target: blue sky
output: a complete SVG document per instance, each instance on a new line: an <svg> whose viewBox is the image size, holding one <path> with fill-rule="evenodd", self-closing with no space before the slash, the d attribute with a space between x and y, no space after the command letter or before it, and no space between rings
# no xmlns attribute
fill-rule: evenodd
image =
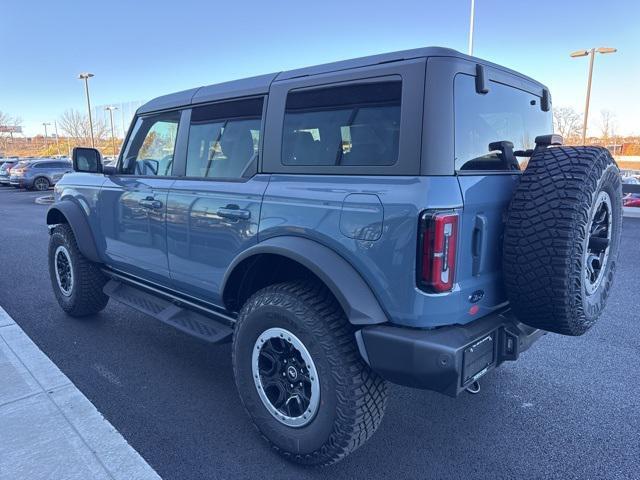
<svg viewBox="0 0 640 480"><path fill-rule="evenodd" d="M431 45L447 46L466 52L469 17L469 0L318 1L173 1L121 0L93 2L7 0L0 10L0 33L3 39L0 57L0 111L21 116L28 135L42 132L42 122L53 122L67 108L85 111L83 84L75 78L81 70L95 73L90 85L93 105L101 105L149 99L170 92L231 79L365 55ZM596 56L590 122L592 133L598 133L600 110L609 108L617 117L617 134L640 134L640 1L636 0L539 0L535 2L520 0L476 0L475 55L526 73L550 86L555 106L571 106L583 112L588 62L586 58L570 59L570 51L607 45L620 49L617 54Z"/></svg>

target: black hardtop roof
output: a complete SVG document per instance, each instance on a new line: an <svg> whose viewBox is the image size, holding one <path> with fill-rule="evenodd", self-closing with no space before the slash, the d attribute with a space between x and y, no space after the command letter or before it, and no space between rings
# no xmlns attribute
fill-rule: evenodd
<svg viewBox="0 0 640 480"><path fill-rule="evenodd" d="M140 107L137 113L142 114L162 110L181 107L188 105L249 96L267 94L272 82L368 66L383 63L427 57L456 57L489 66L519 77L544 88L542 84L531 78L505 67L475 57L469 56L452 49L441 47L425 47L420 48L368 56L268 74L215 84L164 95L151 100Z"/></svg>

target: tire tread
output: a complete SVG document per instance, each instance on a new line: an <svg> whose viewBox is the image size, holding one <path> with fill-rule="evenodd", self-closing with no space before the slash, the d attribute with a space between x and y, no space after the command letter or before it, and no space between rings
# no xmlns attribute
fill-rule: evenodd
<svg viewBox="0 0 640 480"><path fill-rule="evenodd" d="M383 417L387 401L387 383L369 368L362 359L354 340L354 328L347 320L341 308L333 296L323 285L309 281L292 281L269 286L255 293L245 304L241 310L235 335L241 328L242 319L258 308L264 305L277 305L293 312L298 318L307 319L309 308L322 318L323 322L306 321L304 326L310 329L310 334L318 340L327 356L333 375L333 379L337 386L338 402L337 420L331 437L321 448L310 454L298 454L282 450L261 432L260 433L271 446L282 455L298 463L318 465L327 465L337 462L366 442L377 429ZM234 348L233 364L236 371L236 360Z"/></svg>
<svg viewBox="0 0 640 480"><path fill-rule="evenodd" d="M591 327L597 318L585 311L582 299L582 264L591 207L601 179L613 181L621 199L621 190L618 170L608 150L598 147L554 147L535 154L530 160L511 201L506 224L503 245L503 268L505 284L510 302L520 320L529 325L549 331L569 335L581 335ZM615 268L615 256L611 257L609 285ZM618 223L622 219L614 218Z"/></svg>
<svg viewBox="0 0 640 480"><path fill-rule="evenodd" d="M74 317L82 317L97 313L105 308L110 298L102 291L107 280L97 264L86 259L79 250L74 234L69 224L63 223L54 227L49 247L51 281L60 305L67 314ZM62 300L53 269L52 259L55 251L57 236L69 250L75 269L74 288L77 289L72 296L72 301L68 302Z"/></svg>

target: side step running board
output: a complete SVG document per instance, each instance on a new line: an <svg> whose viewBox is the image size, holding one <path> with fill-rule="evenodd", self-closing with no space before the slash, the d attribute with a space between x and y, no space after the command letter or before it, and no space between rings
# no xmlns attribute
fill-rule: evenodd
<svg viewBox="0 0 640 480"><path fill-rule="evenodd" d="M230 340L233 331L231 327L192 310L186 309L169 301L146 292L139 288L111 279L105 286L103 290L106 295L115 300L153 317L182 331L203 340L213 343L220 343Z"/></svg>

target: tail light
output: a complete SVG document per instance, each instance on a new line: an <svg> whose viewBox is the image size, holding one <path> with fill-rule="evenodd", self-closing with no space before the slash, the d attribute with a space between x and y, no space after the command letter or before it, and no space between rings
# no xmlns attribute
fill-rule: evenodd
<svg viewBox="0 0 640 480"><path fill-rule="evenodd" d="M453 288L455 276L456 252L458 229L458 215L450 212L443 213L425 212L420 219L420 230L418 260L418 282L421 288L430 291L439 293L449 291Z"/></svg>

